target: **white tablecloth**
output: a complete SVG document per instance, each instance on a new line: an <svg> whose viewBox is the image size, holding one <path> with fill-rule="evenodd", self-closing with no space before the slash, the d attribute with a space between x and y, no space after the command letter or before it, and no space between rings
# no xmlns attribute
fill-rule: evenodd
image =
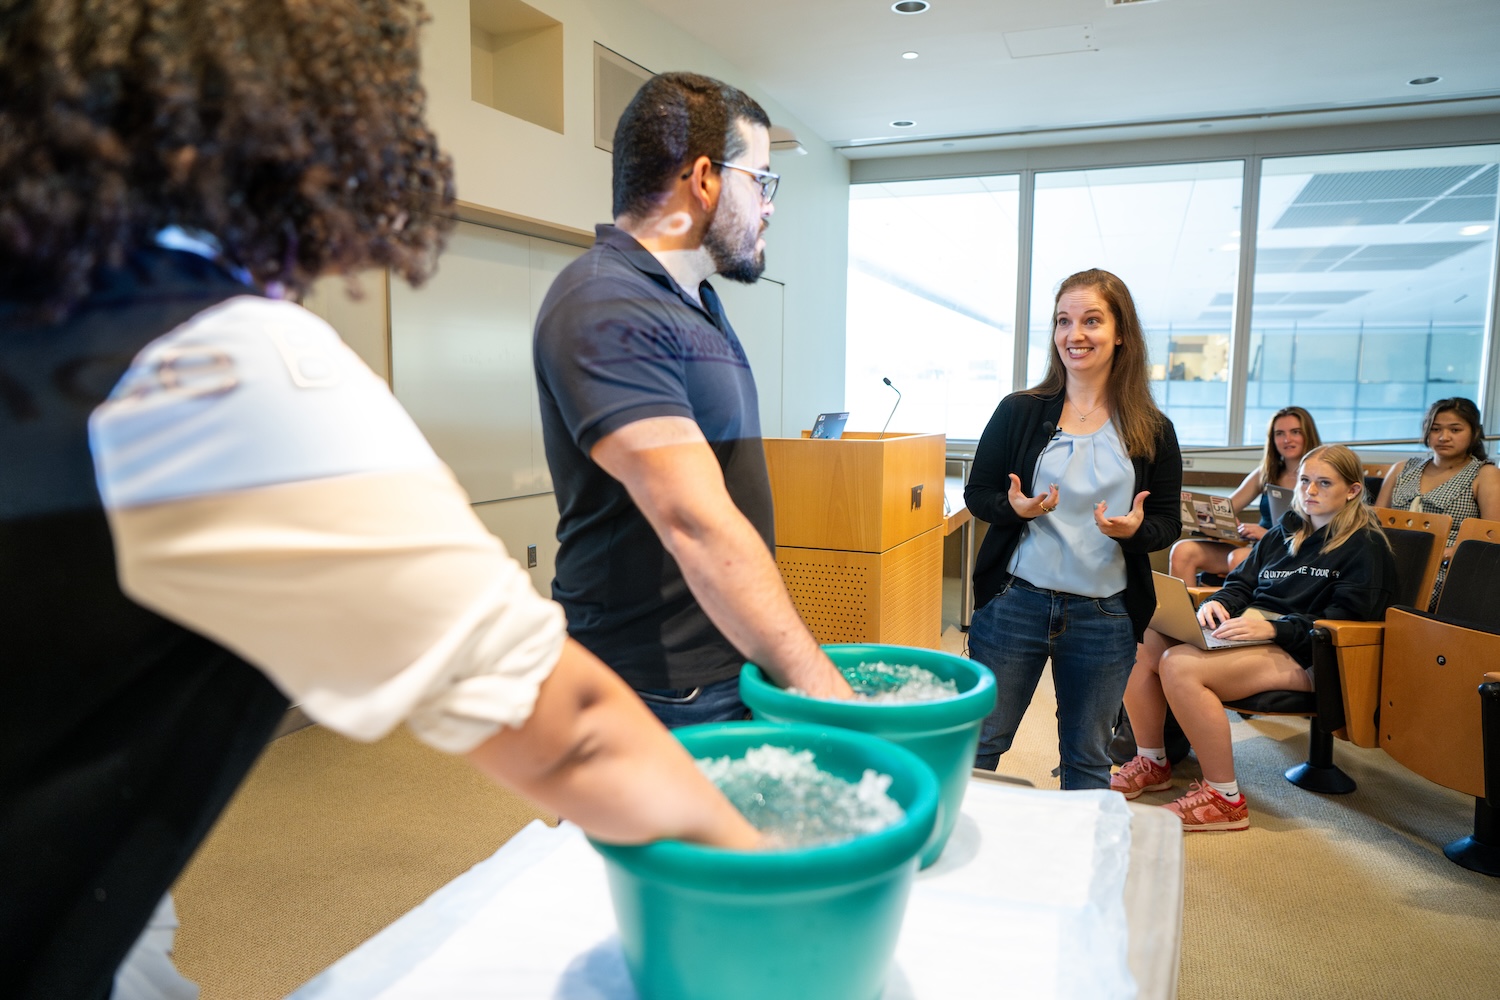
<svg viewBox="0 0 1500 1000"><path fill-rule="evenodd" d="M884 998L888 1000L949 1000L956 997L1086 998L1096 1000L1137 996L1129 966L1123 892L1130 853L1131 813L1117 793L1042 791L976 781L969 788L960 820L939 862L917 876ZM601 859L569 823L552 830L537 821L498 851L300 989L292 1000L462 1000L466 998L548 998L552 1000L632 1000L637 997L626 976Z"/></svg>

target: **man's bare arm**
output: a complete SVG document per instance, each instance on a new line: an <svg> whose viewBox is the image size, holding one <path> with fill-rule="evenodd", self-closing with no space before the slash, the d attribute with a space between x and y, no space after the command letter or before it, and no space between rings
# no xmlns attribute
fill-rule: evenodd
<svg viewBox="0 0 1500 1000"><path fill-rule="evenodd" d="M667 837L732 849L753 849L759 845L760 835L697 768L689 754L652 715L622 680L576 642L568 640L550 676L543 682L532 714L521 728L503 728L467 755L481 771L577 824L594 837L613 843L640 843Z"/></svg>
<svg viewBox="0 0 1500 1000"><path fill-rule="evenodd" d="M695 422L683 417L655 417L631 423L603 437L592 449L591 458L624 486L682 570L689 587L710 619L748 658L765 668L778 682L818 697L852 698L851 689L821 650L794 608L773 559L762 538L729 496L717 459Z"/></svg>

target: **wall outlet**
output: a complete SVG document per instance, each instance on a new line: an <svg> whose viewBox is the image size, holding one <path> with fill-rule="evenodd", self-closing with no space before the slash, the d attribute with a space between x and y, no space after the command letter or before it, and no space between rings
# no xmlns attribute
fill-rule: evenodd
<svg viewBox="0 0 1500 1000"><path fill-rule="evenodd" d="M1194 459L1190 457L1183 457L1181 461L1183 469L1189 469L1194 467Z"/></svg>
<svg viewBox="0 0 1500 1000"><path fill-rule="evenodd" d="M528 568L534 568L538 565L537 548L536 544L528 544L526 550L527 560L526 564Z"/></svg>

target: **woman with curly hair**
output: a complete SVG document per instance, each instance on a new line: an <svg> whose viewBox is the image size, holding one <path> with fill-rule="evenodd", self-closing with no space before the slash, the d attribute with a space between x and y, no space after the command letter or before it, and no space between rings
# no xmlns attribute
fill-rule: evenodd
<svg viewBox="0 0 1500 1000"><path fill-rule="evenodd" d="M213 0L8 0L0 5L0 470L0 629L7 645L0 695L0 955L9 997L107 997L118 964L281 718L290 697L321 724L357 739L377 739L400 723L609 841L636 842L664 836L748 848L758 837L614 673L565 637L563 616L475 518L462 491L385 387L321 321L287 299L321 276L385 266L414 284L430 273L450 222L452 168L424 122L415 33L423 13L411 0Z"/></svg>

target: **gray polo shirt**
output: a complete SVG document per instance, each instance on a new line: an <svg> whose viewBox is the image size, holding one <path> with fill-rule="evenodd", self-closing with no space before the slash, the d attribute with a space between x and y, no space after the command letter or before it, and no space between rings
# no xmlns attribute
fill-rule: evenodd
<svg viewBox="0 0 1500 1000"><path fill-rule="evenodd" d="M699 285L703 307L692 301L648 251L621 229L600 224L595 246L565 269L551 287L538 314L533 348L545 447L559 510L559 549L552 595L567 612L570 634L638 688L689 688L733 677L745 659L701 611L677 566L623 486L590 459L589 451L602 437L633 421L660 416L684 416L697 422L719 462L730 496L774 551L772 504L758 419L758 400L747 358L710 283Z"/></svg>

